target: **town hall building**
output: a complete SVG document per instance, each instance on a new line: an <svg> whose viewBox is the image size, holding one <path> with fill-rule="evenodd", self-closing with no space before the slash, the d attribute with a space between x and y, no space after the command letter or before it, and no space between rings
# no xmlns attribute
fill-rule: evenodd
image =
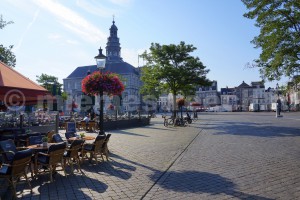
<svg viewBox="0 0 300 200"><path fill-rule="evenodd" d="M121 49L119 39L117 34L118 30L114 20L110 28L110 34L107 41L106 48L106 63L105 68L102 72L110 72L119 74L124 85L125 89L121 96L114 98L119 98L119 110L124 112L129 111L134 111L138 109L140 105L140 99L139 90L141 86L140 76L140 72L139 68L136 68L130 64L124 61L121 55ZM81 82L88 74L98 70L96 65L89 65L85 66L80 66L75 69L67 78L63 79L64 90L68 95L69 97L66 103L66 111L70 111L70 106L74 100L78 106L78 111L79 109L83 113L92 108L93 108L96 113L99 108L99 97L89 97L84 95L81 88ZM117 102L112 99L113 98L105 97L105 101L104 112L106 111L108 106Z"/></svg>

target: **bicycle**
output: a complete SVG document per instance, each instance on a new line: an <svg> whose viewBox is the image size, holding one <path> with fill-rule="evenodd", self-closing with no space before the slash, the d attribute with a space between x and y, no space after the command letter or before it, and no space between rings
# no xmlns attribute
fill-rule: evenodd
<svg viewBox="0 0 300 200"><path fill-rule="evenodd" d="M174 125L174 118L173 117L167 118L167 116L163 115L162 118L164 118L164 126L167 127L170 125Z"/></svg>
<svg viewBox="0 0 300 200"><path fill-rule="evenodd" d="M188 122L185 118L181 118L177 117L176 120L176 125L178 126L182 126L183 127L187 126Z"/></svg>
<svg viewBox="0 0 300 200"><path fill-rule="evenodd" d="M164 126L167 127L170 125L175 126L173 125L178 126L186 126L188 122L187 121L187 120L180 118L177 116L175 119L173 116L169 118L165 117L167 116L162 116L164 119Z"/></svg>

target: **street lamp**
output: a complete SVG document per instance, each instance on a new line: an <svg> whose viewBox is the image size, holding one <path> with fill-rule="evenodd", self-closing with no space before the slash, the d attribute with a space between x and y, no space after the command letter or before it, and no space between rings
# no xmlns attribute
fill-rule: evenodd
<svg viewBox="0 0 300 200"><path fill-rule="evenodd" d="M104 105L103 96L103 87L101 82L100 85L100 108L99 125L99 134L102 135L106 133L104 133L103 124L103 109ZM106 60L106 56L104 55L103 55L101 47L100 47L98 55L94 57L96 61L97 67L99 70L102 75L102 71L105 67Z"/></svg>
<svg viewBox="0 0 300 200"><path fill-rule="evenodd" d="M276 117L280 116L279 115L279 107L278 103L279 95L279 85L277 82L276 87L277 98L276 103Z"/></svg>
<svg viewBox="0 0 300 200"><path fill-rule="evenodd" d="M75 114L76 102L75 104L76 100L76 89L72 89L72 93L70 94L72 94L71 109L71 120L75 121L75 117L74 112Z"/></svg>

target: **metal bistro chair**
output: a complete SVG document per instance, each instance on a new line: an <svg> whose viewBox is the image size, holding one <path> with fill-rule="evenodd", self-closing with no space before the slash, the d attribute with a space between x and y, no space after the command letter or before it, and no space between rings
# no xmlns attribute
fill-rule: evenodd
<svg viewBox="0 0 300 200"><path fill-rule="evenodd" d="M78 172L79 170L81 171L80 165L80 161L79 152L81 151L83 143L86 141L78 139L76 140L75 140L71 143L70 147L67 148L64 154L64 164L65 166L67 162L71 167L72 174L74 170L73 167L73 163L76 163L78 167Z"/></svg>
<svg viewBox="0 0 300 200"><path fill-rule="evenodd" d="M35 172L38 174L46 172L46 173L49 172L50 180L51 183L53 180L53 179L52 175L54 171L64 171L65 176L66 176L65 167L63 162L63 158L66 147L66 143L64 142L61 143L53 144L49 147L47 153L39 152L38 153L36 157L35 164ZM44 166L48 168L48 170L42 171L38 171L37 168L39 166ZM60 165L62 169L60 170L56 170L56 169L58 165Z"/></svg>
<svg viewBox="0 0 300 200"><path fill-rule="evenodd" d="M82 154L82 158L83 160L86 156L87 158L87 153L91 154L89 159L90 161L94 158L96 162L96 164L98 163L97 159L97 155L101 155L102 159L104 160L101 152L101 148L103 144L106 137L105 135L98 135L95 139L95 141L91 144L85 144L83 145Z"/></svg>
<svg viewBox="0 0 300 200"><path fill-rule="evenodd" d="M16 192L16 185L19 180L20 182L20 178L24 176L26 181L28 184L30 188L31 192L32 192L32 188L28 180L27 173L27 168L31 161L32 153L33 153L31 149L25 149L27 150L18 151L13 157L11 164L3 164L0 169L0 178L3 178L7 180L9 184L12 188L14 198L16 198L17 197Z"/></svg>

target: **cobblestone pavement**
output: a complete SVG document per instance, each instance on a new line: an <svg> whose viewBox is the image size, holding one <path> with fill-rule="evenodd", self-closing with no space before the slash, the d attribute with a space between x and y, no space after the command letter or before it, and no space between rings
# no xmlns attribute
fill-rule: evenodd
<svg viewBox="0 0 300 200"><path fill-rule="evenodd" d="M299 147L300 141L300 113L284 113L284 118L275 118L275 113L200 113L198 121L186 127L174 127L164 128L162 118L154 118L150 126L123 130L109 131L112 135L109 144L111 155L110 160L96 164L91 164L87 161L82 164L83 174L75 170L74 175L65 176L59 172L54 178L54 183L48 183L48 176L39 176L37 180L32 181L33 193L31 194L26 184L18 185L17 190L19 199L140 199L252 199L300 199L300 151Z"/></svg>
<svg viewBox="0 0 300 200"><path fill-rule="evenodd" d="M200 115L200 118L204 119L207 123L200 128L204 128L199 135L185 151L151 189L146 195L144 199L240 199L246 200L251 199L267 200L272 199L300 199L300 113L284 113L284 118L275 118L275 113L208 113Z"/></svg>
<svg viewBox="0 0 300 200"><path fill-rule="evenodd" d="M21 184L17 186L18 198L23 199L123 199L140 199L152 186L155 182L178 156L196 136L200 130L199 123L194 123L187 127L163 127L163 118L153 118L150 126L137 128L112 131L108 132L112 134L109 143L110 157L109 161L99 162L98 165L85 161L81 166L84 175L75 170L73 175L68 175L66 178L63 173L59 172L54 178L54 182L50 183L48 175L44 176L38 176L38 179L31 182L33 189L32 195L26 184ZM88 133L88 135L96 135L96 133ZM67 167L67 174L70 170Z"/></svg>

